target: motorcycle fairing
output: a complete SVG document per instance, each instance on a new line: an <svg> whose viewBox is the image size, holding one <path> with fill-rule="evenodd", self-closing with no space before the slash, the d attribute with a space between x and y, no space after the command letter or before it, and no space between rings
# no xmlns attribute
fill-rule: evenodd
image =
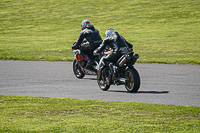
<svg viewBox="0 0 200 133"><path fill-rule="evenodd" d="M85 56L86 61L87 60L87 56L85 54L84 57L82 56L84 55L78 54L76 56L76 60L78 60L80 62L82 62L84 59Z"/></svg>

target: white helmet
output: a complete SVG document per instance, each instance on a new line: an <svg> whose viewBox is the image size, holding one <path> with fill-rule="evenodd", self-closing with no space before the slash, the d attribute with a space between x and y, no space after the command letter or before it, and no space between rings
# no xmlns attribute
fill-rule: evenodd
<svg viewBox="0 0 200 133"><path fill-rule="evenodd" d="M112 29L109 29L105 32L105 36L108 37L114 32L116 32Z"/></svg>
<svg viewBox="0 0 200 133"><path fill-rule="evenodd" d="M86 28L87 25L91 25L91 22L88 20L84 20L83 22L82 20L81 27L82 30Z"/></svg>

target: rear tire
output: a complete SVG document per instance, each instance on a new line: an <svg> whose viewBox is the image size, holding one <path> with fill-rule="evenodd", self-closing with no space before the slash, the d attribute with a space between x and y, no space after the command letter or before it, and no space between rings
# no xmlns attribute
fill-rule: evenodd
<svg viewBox="0 0 200 133"><path fill-rule="evenodd" d="M126 88L128 92L135 93L139 90L140 86L140 77L138 71L133 67L129 68L124 72L126 73L123 75L129 79L127 83L125 84L125 88Z"/></svg>
<svg viewBox="0 0 200 133"><path fill-rule="evenodd" d="M99 86L101 90L106 91L110 88L110 84L108 80L108 75L107 74L109 73L106 73L106 68L102 68L104 69L98 71L97 74L97 80L98 86Z"/></svg>
<svg viewBox="0 0 200 133"><path fill-rule="evenodd" d="M81 68L80 67L77 60L75 59L73 62L73 70L74 74L78 79L82 79L85 75L85 74Z"/></svg>

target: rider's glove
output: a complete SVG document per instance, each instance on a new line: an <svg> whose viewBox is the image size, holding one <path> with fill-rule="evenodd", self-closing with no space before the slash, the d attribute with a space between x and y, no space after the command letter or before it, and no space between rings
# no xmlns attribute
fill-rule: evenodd
<svg viewBox="0 0 200 133"><path fill-rule="evenodd" d="M72 47L72 50L77 48L76 47L74 44Z"/></svg>

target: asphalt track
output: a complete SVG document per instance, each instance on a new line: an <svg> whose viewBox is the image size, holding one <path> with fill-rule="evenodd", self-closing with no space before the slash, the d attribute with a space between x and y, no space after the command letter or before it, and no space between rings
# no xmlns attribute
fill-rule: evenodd
<svg viewBox="0 0 200 133"><path fill-rule="evenodd" d="M36 61L0 61L0 95L22 95L31 96L52 97L56 98L65 97L80 99L92 99L110 101L133 101L147 103L160 104L173 105L192 106L196 106L200 107L200 65L189 65L167 64L136 64L135 67L138 71L140 75L141 79L141 86L138 93L127 93L127 92L124 86L112 86L108 91L104 91L100 90L97 84L96 80L96 76L87 75L82 79L77 79L74 75L72 71L72 62L58 62Z"/></svg>

